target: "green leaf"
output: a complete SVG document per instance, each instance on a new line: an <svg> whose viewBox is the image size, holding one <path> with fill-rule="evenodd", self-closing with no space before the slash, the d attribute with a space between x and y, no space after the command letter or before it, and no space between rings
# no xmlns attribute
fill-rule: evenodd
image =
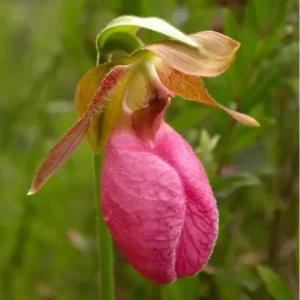
<svg viewBox="0 0 300 300"><path fill-rule="evenodd" d="M141 4L143 15L143 16L148 17L158 15L163 18L169 20L171 20L174 14L174 11L176 7L176 0L165 0L163 6L161 5L161 1L159 0L150 0L152 1L146 0L143 0L139 1Z"/></svg>
<svg viewBox="0 0 300 300"><path fill-rule="evenodd" d="M228 177L217 178L214 182L214 188L216 196L222 198L227 197L240 188L249 186L253 186L261 184L260 180L253 174L249 172L240 172L232 176Z"/></svg>
<svg viewBox="0 0 300 300"><path fill-rule="evenodd" d="M247 67L248 65L246 57L246 50L243 44L241 44L241 48L238 52L234 62L227 72L226 77L228 83L227 85L231 88L233 92L235 97L241 94L243 90L245 83L245 75L247 71ZM241 41L241 33L240 26L237 21L233 13L230 9L225 9L224 32L224 34L238 41Z"/></svg>
<svg viewBox="0 0 300 300"><path fill-rule="evenodd" d="M166 36L172 40L176 40L194 48L198 47L198 45L195 41L185 34L165 21L159 18L154 17L144 18L133 16L122 16L115 19L108 24L98 35L96 40L96 44L98 56L107 50L107 45L111 39L117 40L115 38L117 33L118 38L123 42L126 40L122 38L122 34L129 35L133 37L128 43L127 47L133 45L133 38L137 46L141 41L135 36L139 28L148 29L159 33ZM112 50L109 46L108 49Z"/></svg>
<svg viewBox="0 0 300 300"><path fill-rule="evenodd" d="M174 300L191 299L195 299L199 298L200 294L200 290L202 287L202 285L200 281L198 276L193 276L195 277L185 278L181 278L171 284L163 286L161 289L161 295L163 300Z"/></svg>
<svg viewBox="0 0 300 300"><path fill-rule="evenodd" d="M277 31L283 30L283 27L286 19L286 15L288 3L288 1L276 0L263 0L265 1L257 0L252 0L253 4L256 14L257 18L260 28L260 32L265 35L273 33Z"/></svg>
<svg viewBox="0 0 300 300"><path fill-rule="evenodd" d="M225 34L229 36L234 39L239 40L240 36L240 27L235 18L233 12L229 9L226 8L224 11L225 12L224 29Z"/></svg>
<svg viewBox="0 0 300 300"><path fill-rule="evenodd" d="M276 24L276 26L273 26L275 30L278 30L278 28L280 29L284 27L287 18L288 6L289 5L290 5L288 1L283 1L277 0L276 13L276 15L274 19L273 24Z"/></svg>
<svg viewBox="0 0 300 300"><path fill-rule="evenodd" d="M265 1L257 0L253 0L253 3L257 18L261 27L265 26L269 23L274 7L274 0L263 0Z"/></svg>
<svg viewBox="0 0 300 300"><path fill-rule="evenodd" d="M69 3L62 1L60 2L59 19L58 23L61 24L61 39L63 43L62 47L63 47L68 54L66 58L72 60L72 64L74 64L80 72L84 72L91 67L87 59L86 53L84 51L83 45L83 41L82 37L85 31L86 26L85 22L82 21L84 12L84 0L75 0ZM73 33L76 32L76 34Z"/></svg>
<svg viewBox="0 0 300 300"><path fill-rule="evenodd" d="M219 221L219 233L222 233L223 231L233 218L233 214L231 212L224 210L220 210Z"/></svg>
<svg viewBox="0 0 300 300"><path fill-rule="evenodd" d="M208 111L201 106L197 107L195 106L197 105L191 105L177 112L177 113L172 115L172 116L168 117L168 114L172 112L173 111L167 110L167 115L167 119L170 125L176 129L177 131L181 131L195 127L195 128L199 128L201 120L204 118Z"/></svg>
<svg viewBox="0 0 300 300"><path fill-rule="evenodd" d="M220 279L228 284L233 283L234 285L243 287L252 292L256 290L257 289L257 285L255 281L249 279L243 275L226 269L220 268L216 268L215 271L215 277ZM237 299L235 298L230 298L233 299Z"/></svg>
<svg viewBox="0 0 300 300"><path fill-rule="evenodd" d="M266 91L270 91L270 86L276 86L282 82L282 75L288 64L296 63L295 59L299 52L298 46L294 42L282 47L280 53L270 61L267 62L258 67L257 74L253 74L253 81L250 88L250 92L246 94L243 100L242 107L242 111L248 112L255 106L264 99L265 103L273 100L265 96Z"/></svg>
<svg viewBox="0 0 300 300"><path fill-rule="evenodd" d="M266 285L267 289L272 296L277 300L295 300L295 298L291 291L284 280L277 274L269 268L261 265L257 267L258 272L260 276Z"/></svg>
<svg viewBox="0 0 300 300"><path fill-rule="evenodd" d="M243 20L242 29L246 29L251 30L257 33L258 35L260 29L259 24L258 17L257 17L253 1L249 1L246 6L245 9L245 14Z"/></svg>
<svg viewBox="0 0 300 300"><path fill-rule="evenodd" d="M198 148L197 147L196 152L199 156L204 164L204 165L208 165L209 163L213 162L214 157L213 155L213 151L217 145L220 138L220 135L218 135L210 136L208 132L204 129L203 129L200 134L200 144Z"/></svg>
<svg viewBox="0 0 300 300"><path fill-rule="evenodd" d="M246 6L245 11L245 15L243 21L241 25L240 34L241 39L240 41L242 45L245 58L244 63L248 64L247 65L248 69L250 65L254 61L255 51L253 50L259 38L260 27L259 24L253 3L252 1L249 1Z"/></svg>

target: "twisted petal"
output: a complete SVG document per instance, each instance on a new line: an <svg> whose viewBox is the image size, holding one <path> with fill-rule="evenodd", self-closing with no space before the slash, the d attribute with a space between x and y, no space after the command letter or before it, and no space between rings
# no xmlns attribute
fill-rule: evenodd
<svg viewBox="0 0 300 300"><path fill-rule="evenodd" d="M120 61L107 63L101 65L91 70L82 77L78 84L76 89L75 100L76 105L79 117L82 117L91 101L92 101L93 97L99 88L101 82L109 72L111 70L117 65L121 66L122 65L126 66L130 64L133 60L127 58ZM101 131L97 130L102 126L101 123L100 112L95 119L91 122L87 133L87 137L92 147L95 152L99 151L99 143L101 140ZM106 81L105 85L108 90L118 81L119 77L113 78L112 76L110 81Z"/></svg>
<svg viewBox="0 0 300 300"><path fill-rule="evenodd" d="M219 75L226 71L233 61L236 53L240 45L238 42L220 33L212 31L204 31L189 36L198 44L198 48L194 48L176 41L164 41L155 43L144 47L136 52L136 55L145 49L150 51L156 55L164 62L173 68L185 74L208 77L214 77Z"/></svg>
<svg viewBox="0 0 300 300"><path fill-rule="evenodd" d="M164 64L159 64L157 67L158 74L163 84L171 91L187 99L202 103L222 109L230 115L236 120L241 123L247 126L256 127L260 126L258 122L253 118L249 116L227 108L215 101L208 92L205 87L203 83L199 77L182 73Z"/></svg>
<svg viewBox="0 0 300 300"><path fill-rule="evenodd" d="M30 189L27 195L31 195L37 192L46 182L61 166L71 155L77 148L80 144L84 138L89 125L89 121L88 118L83 118L76 123L56 144L51 150L47 157L43 161L34 179Z"/></svg>
<svg viewBox="0 0 300 300"><path fill-rule="evenodd" d="M28 194L29 195L36 193L73 153L81 143L86 135L91 122L98 118L100 112L106 101L107 101L120 92L120 87L123 88L123 85L119 84L120 80L125 77L127 67L123 66L116 66L103 80L93 96L80 120L56 143L42 163L34 179ZM103 129L102 134L103 136L107 135ZM84 104L80 105L80 107L83 111ZM109 130L109 124L105 130ZM88 88L86 92L89 92Z"/></svg>

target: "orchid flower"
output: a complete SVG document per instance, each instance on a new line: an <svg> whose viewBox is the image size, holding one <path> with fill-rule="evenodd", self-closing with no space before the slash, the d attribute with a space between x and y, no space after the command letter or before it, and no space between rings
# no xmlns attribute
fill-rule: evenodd
<svg viewBox="0 0 300 300"><path fill-rule="evenodd" d="M229 109L216 102L206 90L199 76L214 77L224 72L233 61L240 43L224 35L213 31L204 31L189 35L184 34L161 19L125 16L113 20L98 36L97 44L99 52L109 56L114 60L98 66L87 73L79 82L76 93L76 103L79 114L79 120L56 144L43 162L33 181L29 194L37 192L71 155L86 137L95 152L104 155L101 185L102 208L104 219L116 243L126 258L139 272L152 281L163 284L170 283L178 278L194 275L204 268L213 250L218 232L218 212L215 198L203 166L191 147L178 133L165 122L164 115L174 96L179 95L186 99L206 104L223 110L239 122L249 126L260 126L252 117ZM168 39L144 46L135 35L138 27L154 30L166 35ZM126 43L131 39L130 46L135 50L125 48L126 55L111 55L117 53L115 45Z"/></svg>

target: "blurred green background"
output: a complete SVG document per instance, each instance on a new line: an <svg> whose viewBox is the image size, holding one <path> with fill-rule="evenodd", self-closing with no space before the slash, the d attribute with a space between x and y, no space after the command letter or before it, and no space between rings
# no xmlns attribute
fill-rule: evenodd
<svg viewBox="0 0 300 300"><path fill-rule="evenodd" d="M97 299L97 259L95 243L96 235L93 196L93 154L86 141L52 180L35 196L27 197L26 193L39 163L52 146L77 118L73 101L76 85L82 75L95 65L96 56L94 41L97 34L112 18L124 14L162 17L188 33L210 29L222 32L240 41L242 45L233 66L222 76L204 81L210 93L222 104L252 115L262 124L261 128L247 128L237 124L223 112L197 104L174 99L167 115L167 121L192 144L206 168L216 196L220 212L220 233L215 250L205 270L195 277L179 280L172 285L159 287L142 278L122 257L116 248L115 273L117 299L207 300L296 299L298 288L298 155L299 151L298 138L298 1L287 0L62 0L1 0L0 5L1 32L0 37L0 167L0 299L7 300L60 299L64 300ZM160 37L146 30L142 35L147 42Z"/></svg>

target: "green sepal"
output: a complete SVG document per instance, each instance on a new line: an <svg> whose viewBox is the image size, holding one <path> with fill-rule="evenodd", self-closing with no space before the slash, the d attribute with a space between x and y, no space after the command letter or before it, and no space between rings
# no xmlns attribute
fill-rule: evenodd
<svg viewBox="0 0 300 300"><path fill-rule="evenodd" d="M126 32L113 32L102 46L101 48L97 47L100 45L96 44L97 52L97 64L103 63L105 60L106 62L108 58L110 58L116 53L121 54L119 53L123 52L125 57L127 53L128 55L144 45L143 43L138 37ZM120 59L120 56L118 56L118 59Z"/></svg>
<svg viewBox="0 0 300 300"><path fill-rule="evenodd" d="M121 16L111 21L98 35L96 39L96 45L98 56L97 61L99 64L102 55L106 56L106 55L118 50L126 51L129 54L143 45L140 39L136 35L139 28L143 28L157 32L172 40L175 40L193 48L197 48L198 46L196 42L190 37L160 18L152 17L148 18L144 18L133 16Z"/></svg>

